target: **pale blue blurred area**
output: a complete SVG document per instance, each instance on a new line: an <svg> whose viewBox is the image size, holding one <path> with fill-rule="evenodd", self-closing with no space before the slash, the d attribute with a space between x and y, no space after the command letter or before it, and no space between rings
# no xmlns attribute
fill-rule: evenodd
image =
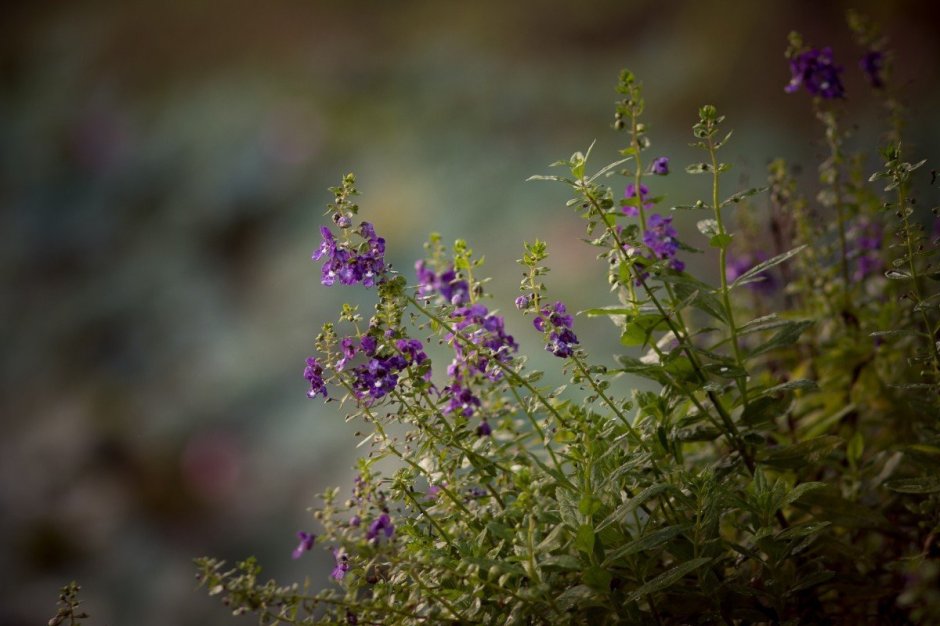
<svg viewBox="0 0 940 626"><path fill-rule="evenodd" d="M565 188L524 180L595 141L596 167L614 159L626 140L610 128L618 70L630 66L645 83L653 156L670 155L675 173L698 158L687 145L698 105L714 102L737 131L727 156L743 184L760 185L768 159L785 154L804 166L804 180L811 182L822 148L807 96L784 96L786 33L796 27L819 45L831 43L845 66L851 119L878 119L854 60L859 55L842 22L842 7L780 0L773 2L442 3L428 2L33 3L12 9L0 25L0 406L4 428L0 459L0 624L38 624L52 615L57 586L78 578L96 624L228 624L225 609L194 588L191 557L207 554L233 559L256 553L272 576L327 582L329 564L312 555L292 563L295 530L316 528L305 510L328 484L349 486L357 439L337 405L307 400L301 371L318 329L348 300L370 311L375 293L360 288L322 287L311 256L332 186L348 171L357 172L363 214L388 241L388 258L408 277L429 231L466 239L487 260L495 301L535 365L562 379L529 324L513 310L522 240L546 239L550 246L550 291L576 310L614 303L577 215L565 207ZM931 2L856 3L881 19L898 48L898 74L914 119L909 133L918 152L936 163L940 133L937 123L938 24ZM668 205L690 203L707 192L705 180L677 174L648 182ZM576 329L597 361L610 364L615 337L606 321L578 319ZM679 232L693 240L695 215L677 215ZM877 137L882 129L863 124L858 137Z"/></svg>

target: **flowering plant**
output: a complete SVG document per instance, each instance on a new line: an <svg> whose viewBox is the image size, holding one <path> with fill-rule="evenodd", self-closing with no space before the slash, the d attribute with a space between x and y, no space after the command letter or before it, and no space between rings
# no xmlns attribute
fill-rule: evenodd
<svg viewBox="0 0 940 626"><path fill-rule="evenodd" d="M791 36L789 92L809 92L830 152L820 167L820 191L814 200L799 192L785 162L772 162L766 186L724 193L729 165L719 157L732 136L715 106L701 106L691 134L703 157L684 171L710 180L709 197L669 208L650 188L664 189L671 165L666 156L651 158L642 87L628 70L620 75L614 125L627 145L613 161L595 169L590 148L556 164L561 173L532 177L564 185L603 264L615 301L574 313L564 302L546 297L548 247L539 240L523 245L521 294L504 314L490 301L480 260L463 240L449 248L432 235L411 282L384 262L385 242L359 215L353 174L336 186L328 212L338 232L324 226L315 253L324 286L374 288L377 302L368 317L345 305L336 323L324 324L304 370L310 398L338 399L368 433L350 498L330 488L313 514L318 527L299 531L294 559L321 545L333 555L334 569L315 576L326 588L264 582L253 558L229 567L215 558L198 559L199 579L237 613L256 613L261 623L511 623L515 624L614 623L922 623L940 620L940 427L940 302L937 233L928 236L910 190L924 162L910 163L901 151L901 109L890 87L890 56L871 25L855 14L849 19L863 48L860 67L891 113L881 169L868 178L841 125L839 102L846 94L833 50L808 47L798 35ZM551 389L520 353L516 334L538 332L572 385ZM579 327L607 317L619 345L613 363L588 354L577 337ZM695 254L717 262L717 285L696 274ZM698 213L697 232L680 232L670 211ZM424 349L432 341L446 346L451 359L440 366ZM631 376L652 380L656 391L632 389ZM754 215L764 206L769 214L769 228Z"/></svg>

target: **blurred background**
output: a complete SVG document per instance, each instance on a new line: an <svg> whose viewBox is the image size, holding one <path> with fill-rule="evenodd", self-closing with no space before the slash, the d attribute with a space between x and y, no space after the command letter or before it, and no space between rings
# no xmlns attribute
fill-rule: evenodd
<svg viewBox="0 0 940 626"><path fill-rule="evenodd" d="M618 70L630 66L644 82L653 156L671 156L675 174L649 182L668 205L689 203L706 193L707 180L681 174L684 165L698 159L687 145L698 105L714 102L736 132L726 154L742 184L761 185L768 160L782 154L800 165L811 188L822 148L807 94L784 95L786 33L797 28L815 45L832 45L845 70L847 116L863 145L883 132L883 117L856 65L861 54L844 23L846 4L799 1L726 2L621 0L574 3L497 2L33 2L4 7L0 30L0 391L0 625L43 624L53 613L57 587L79 579L93 624L228 624L233 618L194 584L192 558L203 554L234 559L256 554L270 576L326 584L329 566L315 555L291 561L297 529L316 530L306 509L327 485L350 486L356 439L340 408L307 399L302 367L319 327L345 300L371 307L373 291L319 285L319 266L310 261L332 185L348 170L358 173L362 213L388 241L390 261L408 275L429 231L465 238L486 258L497 306L507 311L509 328L536 354L543 354L528 322L512 314L522 240L540 237L550 243L550 287L576 310L612 302L593 252L576 239L584 227L566 208L564 187L524 179L597 139L596 166L615 159L626 138L610 129ZM936 2L880 1L853 5L879 20L897 51L896 79L911 115L908 147L936 167L940 142L938 75L940 32ZM611 362L607 322L578 321L578 331L597 360ZM694 239L693 217L682 214L678 229Z"/></svg>

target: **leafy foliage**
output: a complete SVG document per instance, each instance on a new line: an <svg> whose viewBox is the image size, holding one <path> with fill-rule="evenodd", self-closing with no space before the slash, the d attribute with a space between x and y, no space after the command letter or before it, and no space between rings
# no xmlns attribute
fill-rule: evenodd
<svg viewBox="0 0 940 626"><path fill-rule="evenodd" d="M482 260L461 240L449 250L433 235L415 286L380 262L385 243L366 223L355 225L355 178L345 177L329 210L340 235L324 230L324 284L333 284L330 270L377 289L378 303L368 320L347 305L337 323L324 324L306 372L312 395L339 399L368 431L352 498L343 501L337 488L326 491L314 515L320 526L315 542L331 550L336 563L328 589L261 582L261 567L251 558L230 569L216 559L199 559L200 581L237 613L256 613L261 623L498 623L515 624L626 623L923 623L939 620L940 438L940 294L937 289L937 239L926 236L909 189L922 164L903 161L896 116L881 169L870 181L888 181L883 193L869 186L860 154L849 154L839 118L839 89L824 84L825 76L838 76L829 50L809 49L794 35L789 53L796 86L811 91L830 153L820 168L820 190L814 203L800 194L784 162L770 164L767 186L723 193L728 164L719 159L732 135L715 106L702 106L691 132L702 157L684 171L711 179L711 195L681 209L705 212L696 234L678 234L642 181L668 173L668 158L650 159L642 86L628 70L620 76L614 126L628 138L619 158L594 170L590 148L555 164L563 173L532 177L565 185L603 264L616 301L586 310L577 322L562 303L545 299L548 250L543 242L525 243L518 316L528 316L570 378L572 388L546 388L506 330L518 322L489 311ZM577 341L577 327L602 316L614 324L615 365L598 364ZM701 254L695 244L717 251L718 285L697 278L682 259ZM450 367L433 366L414 330L453 349ZM656 382L657 391L629 390L626 373ZM871 26L852 14L861 45L872 48ZM873 92L894 103L881 73ZM753 216L761 204L769 209L769 228ZM623 200L609 182L629 180ZM303 532L297 558L315 544Z"/></svg>

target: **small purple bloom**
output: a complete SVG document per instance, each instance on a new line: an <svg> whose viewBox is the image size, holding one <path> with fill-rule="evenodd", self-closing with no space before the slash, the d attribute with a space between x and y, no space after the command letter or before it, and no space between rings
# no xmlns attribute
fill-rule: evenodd
<svg viewBox="0 0 940 626"><path fill-rule="evenodd" d="M376 352L377 348L377 341L374 336L368 335L364 335L360 340L360 346L362 350L366 355L370 356L374 356Z"/></svg>
<svg viewBox="0 0 940 626"><path fill-rule="evenodd" d="M827 47L821 50L813 48L795 55L790 61L791 79L784 89L788 94L797 91L802 85L812 95L828 99L844 98L844 90L840 76L843 68L834 64L831 48Z"/></svg>
<svg viewBox="0 0 940 626"><path fill-rule="evenodd" d="M387 538L391 538L394 532L394 526L388 513L384 512L370 524L366 537L369 541L374 540L379 536L380 532L383 532Z"/></svg>
<svg viewBox="0 0 940 626"><path fill-rule="evenodd" d="M331 577L340 582L345 576L350 567L348 556L345 552L334 548L333 550L335 565L331 573Z"/></svg>
<svg viewBox="0 0 940 626"><path fill-rule="evenodd" d="M545 347L552 354L561 358L568 358L574 354L574 346L580 342L572 329L573 323L573 317L567 314L567 308L562 302L556 301L552 306L541 308L540 315L536 319L535 327L541 332L545 332L547 328L546 321L551 327L548 342Z"/></svg>
<svg viewBox="0 0 940 626"><path fill-rule="evenodd" d="M430 498L436 498L442 490L442 487L446 485L446 483L442 483L441 485L431 484L428 489L426 495Z"/></svg>
<svg viewBox="0 0 940 626"><path fill-rule="evenodd" d="M304 372L304 378L310 383L311 387L307 394L310 399L322 394L326 398L327 396L327 390L322 376L323 370L315 357L307 357Z"/></svg>
<svg viewBox="0 0 940 626"><path fill-rule="evenodd" d="M669 163L669 157L660 157L653 160L651 168L651 172L655 175L659 175L663 176L668 175L669 171L668 165Z"/></svg>
<svg viewBox="0 0 940 626"><path fill-rule="evenodd" d="M479 398L474 395L470 389L462 386L456 382L447 388L451 393L448 405L445 410L446 413L457 413L467 417L472 416L476 409L481 406L481 402Z"/></svg>
<svg viewBox="0 0 940 626"><path fill-rule="evenodd" d="M872 86L877 89L882 89L884 85L882 72L885 65L885 56L883 52L876 50L870 50L864 55L860 61L860 66Z"/></svg>
<svg viewBox="0 0 940 626"><path fill-rule="evenodd" d="M326 257L321 270L321 284L328 286L334 285L337 280L344 285L362 284L367 287L373 286L382 279L386 270L384 261L385 239L376 236L374 227L367 222L363 222L357 232L366 242L368 249L364 252L346 242L338 243L329 229L321 226L322 245L311 255L314 262Z"/></svg>
<svg viewBox="0 0 940 626"><path fill-rule="evenodd" d="M359 527L361 524L361 518L359 515L355 515L350 519L349 523L350 527Z"/></svg>
<svg viewBox="0 0 940 626"><path fill-rule="evenodd" d="M680 271L684 268L684 263L677 259L678 245L677 234L671 223L672 217L665 218L658 214L653 214L647 221L647 229L644 233L643 240L655 259L670 260L669 266L673 269Z"/></svg>
<svg viewBox="0 0 940 626"><path fill-rule="evenodd" d="M554 355L561 358L567 358L573 355L573 347L579 343L578 339L571 329L567 328L563 328L560 332L552 332L549 337L549 342L546 346L546 350L550 351Z"/></svg>
<svg viewBox="0 0 940 626"><path fill-rule="evenodd" d="M461 306L469 302L469 286L467 281L458 278L456 270L452 267L438 275L432 270L428 268L425 260L418 260L415 265L418 284L418 294L423 297L431 297L438 293L447 303L457 306Z"/></svg>
<svg viewBox="0 0 940 626"><path fill-rule="evenodd" d="M477 427L476 432L478 437L490 436L492 433L492 428L486 419L483 419Z"/></svg>
<svg viewBox="0 0 940 626"><path fill-rule="evenodd" d="M515 305L518 310L523 310L527 309L530 303L530 298L526 295L519 295L515 300Z"/></svg>
<svg viewBox="0 0 940 626"><path fill-rule="evenodd" d="M307 533L303 531L299 531L297 535L300 540L300 542L296 548L292 551L292 558L296 560L302 556L304 552L309 551L313 548L316 537L314 534Z"/></svg>
<svg viewBox="0 0 940 626"><path fill-rule="evenodd" d="M646 200L649 190L646 186L641 184L639 188L640 194L640 200L643 204L644 209L650 209L654 206L652 202L647 202ZM637 216L639 213L636 206L628 205L622 207L623 213L628 216ZM636 198L636 187L633 183L627 185L625 192L625 198Z"/></svg>

